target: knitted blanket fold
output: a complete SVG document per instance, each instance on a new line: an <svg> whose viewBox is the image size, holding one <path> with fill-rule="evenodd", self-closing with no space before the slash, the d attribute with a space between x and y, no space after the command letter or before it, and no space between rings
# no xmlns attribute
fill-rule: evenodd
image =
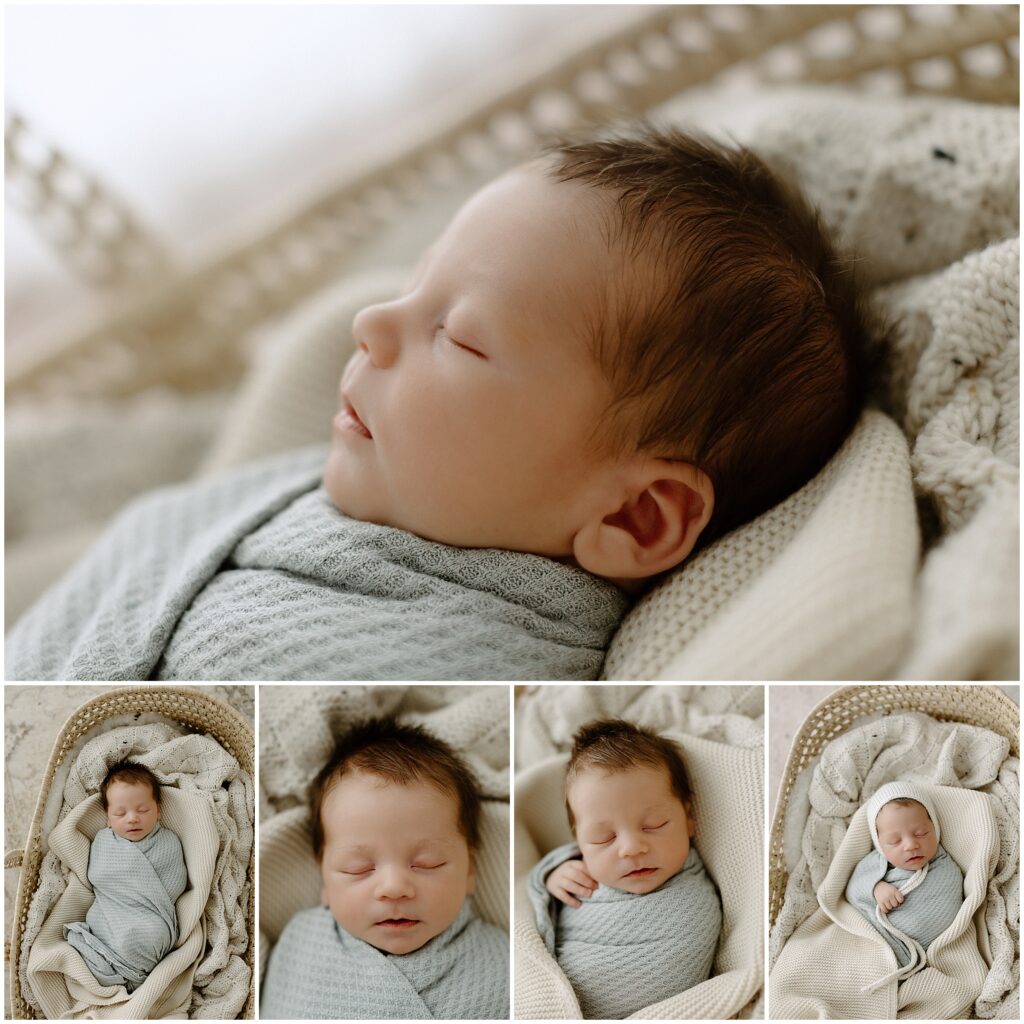
<svg viewBox="0 0 1024 1024"><path fill-rule="evenodd" d="M90 849L88 875L95 897L84 922L64 925L63 936L82 956L94 977L104 986L124 985L129 993L134 991L178 940L178 925L175 903L187 886L187 874L180 839L158 822L153 830L137 843L118 836L109 827L98 831Z"/></svg>
<svg viewBox="0 0 1024 1024"><path fill-rule="evenodd" d="M500 930L479 920L467 899L453 923L419 949L403 955L388 955L341 929L326 906L303 910L292 919L274 948L261 990L260 1019L501 1019L509 1017L508 941Z"/></svg>
<svg viewBox="0 0 1024 1024"><path fill-rule="evenodd" d="M927 872L922 882L907 893L902 904L885 915L891 926L918 944L926 951L933 941L952 923L963 901L963 873L941 845L927 867ZM876 915L877 903L873 895L873 887L882 879L902 889L919 872L891 866L877 850L873 850L858 863L846 888L846 898L882 936L895 952L900 967L908 966L912 958L912 950L892 932L882 927Z"/></svg>
<svg viewBox="0 0 1024 1024"><path fill-rule="evenodd" d="M24 616L7 639L7 677L39 679L393 679L588 679L598 675L606 646L628 603L619 589L580 570L540 556L492 549L464 549L426 541L405 531L352 520L337 511L319 486L327 449L319 446L259 463L222 478L166 489L139 501L122 514L82 562Z"/></svg>
<svg viewBox="0 0 1024 1024"><path fill-rule="evenodd" d="M684 867L656 890L642 895L629 893L602 884L577 908L560 904L546 890L544 880L558 864L581 855L578 845L571 843L552 850L535 866L529 877L529 894L536 914L538 931L575 991L585 1019L622 1019L650 1004L681 993L707 979L712 967L722 923L720 899L695 846L691 846Z"/></svg>
<svg viewBox="0 0 1024 1024"><path fill-rule="evenodd" d="M769 1000L774 1017L793 1019L891 1019L900 1018L955 1019L965 1014L982 991L988 969L981 951L990 949L985 930L985 895L999 855L1000 839L991 803L986 795L953 787L920 785L932 801L942 822L943 849L963 868L963 897L952 921L928 946L926 968L898 983L896 953L875 927L844 897L851 876L872 845L865 804L855 813L818 893L819 909L796 929L780 952L769 977Z"/></svg>

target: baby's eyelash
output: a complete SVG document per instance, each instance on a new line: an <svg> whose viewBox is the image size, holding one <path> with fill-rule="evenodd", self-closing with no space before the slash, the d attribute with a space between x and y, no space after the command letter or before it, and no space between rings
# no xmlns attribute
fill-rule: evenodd
<svg viewBox="0 0 1024 1024"><path fill-rule="evenodd" d="M348 871L341 868L341 873L352 876L361 876L370 873L373 869L372 867L368 867L358 871Z"/></svg>
<svg viewBox="0 0 1024 1024"><path fill-rule="evenodd" d="M648 831L652 831L657 830L664 827L668 822L667 820L659 825L655 826L645 826L644 829Z"/></svg>
<svg viewBox="0 0 1024 1024"><path fill-rule="evenodd" d="M487 358L483 353L467 345L461 343L452 338L447 332L444 325L441 325L434 334L440 333L443 334L446 340L453 346L481 359Z"/></svg>
<svg viewBox="0 0 1024 1024"><path fill-rule="evenodd" d="M414 868L418 868L422 870L434 870L445 866L447 862L443 862L431 865L417 864L412 865Z"/></svg>

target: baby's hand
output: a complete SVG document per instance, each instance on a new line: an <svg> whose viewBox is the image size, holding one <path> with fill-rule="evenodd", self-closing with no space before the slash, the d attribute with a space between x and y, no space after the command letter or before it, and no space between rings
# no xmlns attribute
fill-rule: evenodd
<svg viewBox="0 0 1024 1024"><path fill-rule="evenodd" d="M879 881L873 889L873 894L879 907L885 914L901 905L905 898L902 892L895 886L884 881Z"/></svg>
<svg viewBox="0 0 1024 1024"><path fill-rule="evenodd" d="M573 859L564 862L557 867L547 876L545 884L548 891L558 900L572 907L581 907L580 898L589 898L598 883L586 872L581 859Z"/></svg>

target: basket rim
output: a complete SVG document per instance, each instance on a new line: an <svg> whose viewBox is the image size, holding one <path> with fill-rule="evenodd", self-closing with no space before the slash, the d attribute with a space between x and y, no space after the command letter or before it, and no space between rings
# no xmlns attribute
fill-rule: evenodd
<svg viewBox="0 0 1024 1024"><path fill-rule="evenodd" d="M9 983L13 1019L34 1019L34 1014L22 995L19 975L22 917L38 882L38 874L43 855L41 829L53 775L64 759L64 755L73 743L98 723L92 723L83 728L78 718L112 700L130 707L120 707L114 714L153 712L201 731L201 725L193 726L191 719L177 719L163 708L149 706L157 697L176 696L206 705L206 712L222 717L248 741L249 749L239 758L233 742L214 737L239 759L255 785L255 737L253 726L234 708L219 697L198 688L144 684L140 685L115 687L89 698L70 712L54 740L23 847L23 855L13 909L13 921L10 938ZM256 975L255 938L256 840L254 835L247 871L250 883L247 929L249 941L244 955L251 971L249 991L243 1013L243 1019L254 1017Z"/></svg>
<svg viewBox="0 0 1024 1024"><path fill-rule="evenodd" d="M861 693L882 689L898 694L909 694L915 692L950 692L965 695L983 693L999 715L1005 715L1009 727L1001 733L1010 742L1010 753L1019 758L1020 707L1012 699L995 685L985 684L951 684L920 682L900 682L883 684L860 684L841 687L821 700L807 713L790 746L780 784L780 793L786 789L786 784L797 777L796 765L819 716L835 705L843 705ZM774 899L784 893L789 877L785 864L782 841L789 795L784 799L778 799L772 817L769 833L768 864L768 928L774 928L778 914L773 912ZM823 739L822 744L848 731L849 727ZM892 709L903 711L919 710L911 706ZM964 721L952 715L945 721Z"/></svg>

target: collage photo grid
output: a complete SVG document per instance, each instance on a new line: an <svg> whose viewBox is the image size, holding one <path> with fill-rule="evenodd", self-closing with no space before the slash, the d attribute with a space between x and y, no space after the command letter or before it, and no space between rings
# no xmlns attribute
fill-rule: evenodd
<svg viewBox="0 0 1024 1024"><path fill-rule="evenodd" d="M318 684L314 685L8 685L4 687L6 1019L625 1019L984 1019L1016 1016L1019 901L1019 686L753 684Z"/></svg>

